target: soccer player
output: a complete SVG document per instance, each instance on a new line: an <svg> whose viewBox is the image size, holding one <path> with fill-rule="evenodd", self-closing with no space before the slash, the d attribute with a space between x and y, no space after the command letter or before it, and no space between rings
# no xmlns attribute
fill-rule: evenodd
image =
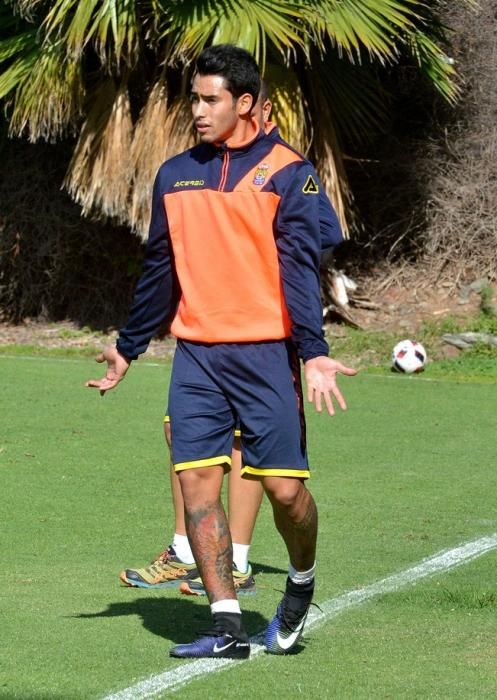
<svg viewBox="0 0 497 700"><path fill-rule="evenodd" d="M148 566L136 569L128 568L121 571L119 577L125 585L144 588L166 588L178 586L182 593L201 596L205 592L186 533L183 499L178 477L171 461L170 478L175 516L175 529L172 541ZM228 475L228 520L232 539L233 553L233 576L235 588L238 594L255 594L255 582L249 560L249 551L257 516L263 497L262 483L258 480L243 479L241 475L242 464L239 440L240 431L236 429L231 459L231 468ZM319 196L319 214L322 254L327 256L342 240L342 233L335 211L321 186ZM284 143L275 124L269 121L272 107L264 81L261 81L261 89L252 115L272 139ZM166 441L170 450L170 434L169 415L164 423Z"/></svg>
<svg viewBox="0 0 497 700"><path fill-rule="evenodd" d="M314 499L304 484L309 475L299 360L303 360L308 398L320 412L323 402L331 416L334 412L333 398L343 410L347 406L335 380L338 373L353 375L356 371L328 357L328 347L323 337L319 281L320 233L317 177L312 165L290 148L267 137L250 115L260 89L260 75L252 55L230 44L206 48L198 58L191 93L193 119L201 144L166 162L159 170L154 186L151 224L144 265L126 327L121 330L115 347L108 347L96 360L108 363L105 378L86 382L104 393L117 385L167 317L173 316L171 331L177 338L169 396L172 459L179 478L184 503L187 534L213 614L213 630L192 642L175 646L169 653L175 657L247 658L251 652L233 582L231 538L220 495L225 470L229 467L234 428L238 420L241 428L242 474L260 479L273 508L274 522L286 546L290 562L285 592L264 637L268 653L285 654L294 647L302 633L314 592L317 515Z"/></svg>

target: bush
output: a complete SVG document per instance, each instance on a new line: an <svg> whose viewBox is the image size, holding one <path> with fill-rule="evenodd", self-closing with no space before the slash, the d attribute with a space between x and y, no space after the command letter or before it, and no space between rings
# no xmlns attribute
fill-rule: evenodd
<svg viewBox="0 0 497 700"><path fill-rule="evenodd" d="M0 307L3 320L18 322L30 316L53 320L69 318L82 326L87 325L104 330L125 320L131 297L141 266L143 254L141 241L126 228L82 218L79 209L60 188L67 166L69 150L63 145L35 145L7 139L4 132L0 140L0 155L5 176L0 183Z"/></svg>

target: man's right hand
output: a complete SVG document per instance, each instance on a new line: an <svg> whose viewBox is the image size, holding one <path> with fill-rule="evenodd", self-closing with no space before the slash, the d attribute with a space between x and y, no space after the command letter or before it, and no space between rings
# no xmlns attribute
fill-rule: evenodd
<svg viewBox="0 0 497 700"><path fill-rule="evenodd" d="M105 392L114 388L124 377L130 365L130 361L120 354L115 346L108 346L94 359L99 363L107 362L107 370L105 376L99 380L91 379L86 382L85 386L91 388L96 388L100 390L100 395L104 396Z"/></svg>

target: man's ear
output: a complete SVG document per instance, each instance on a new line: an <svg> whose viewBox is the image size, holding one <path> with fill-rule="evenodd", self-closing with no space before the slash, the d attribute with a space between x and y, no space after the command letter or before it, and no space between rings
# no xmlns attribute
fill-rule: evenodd
<svg viewBox="0 0 497 700"><path fill-rule="evenodd" d="M245 116L251 113L254 101L253 96L248 93L244 93L238 98L237 103L237 111L240 116Z"/></svg>

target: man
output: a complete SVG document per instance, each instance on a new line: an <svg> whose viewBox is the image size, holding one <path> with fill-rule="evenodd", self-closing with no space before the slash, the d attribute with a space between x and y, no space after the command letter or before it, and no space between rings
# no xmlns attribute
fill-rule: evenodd
<svg viewBox="0 0 497 700"><path fill-rule="evenodd" d="M356 372L327 357L328 348L323 338L319 282L319 242L317 177L311 165L295 152L265 136L250 115L261 85L257 65L249 53L228 44L206 48L198 58L191 91L193 120L202 143L165 163L160 169L154 185L151 226L144 265L127 326L120 333L116 346L108 348L96 359L107 362L106 377L86 383L104 393L122 381L132 360L139 356L166 317L174 315L171 330L178 340L174 359L169 398L173 462L181 484L188 538L211 606L215 629L193 642L174 647L169 653L176 657L248 658L250 648L233 582L231 538L220 495L225 469L229 466L234 426L240 422L243 473L260 479L272 505L275 523L287 547L290 563L285 593L265 636L267 651L278 655L292 650L302 633L314 590L317 513L314 501L303 481L309 476L298 355L303 359L308 398L320 412L323 400L330 415L334 413L332 396L343 410L346 404L335 380L338 372L352 376Z"/></svg>
<svg viewBox="0 0 497 700"><path fill-rule="evenodd" d="M170 477L175 517L175 528L172 544L168 546L148 566L137 569L125 569L120 572L120 580L127 586L145 588L166 588L179 586L181 593L192 595L204 595L205 591L188 540L184 518L184 506L178 476L171 461L170 468ZM242 464L239 440L240 431L236 429L231 459L231 467L228 477L228 519L233 549L233 580L238 595L255 594L255 581L249 561L249 552L257 516L263 497L262 483L258 480L243 479L241 475ZM319 198L319 215L322 255L328 255L343 240L339 221L323 189L320 185ZM275 124L269 121L272 107L264 81L261 81L261 89L252 115L274 141L284 143ZM170 451L170 434L169 415L164 424L166 440Z"/></svg>

